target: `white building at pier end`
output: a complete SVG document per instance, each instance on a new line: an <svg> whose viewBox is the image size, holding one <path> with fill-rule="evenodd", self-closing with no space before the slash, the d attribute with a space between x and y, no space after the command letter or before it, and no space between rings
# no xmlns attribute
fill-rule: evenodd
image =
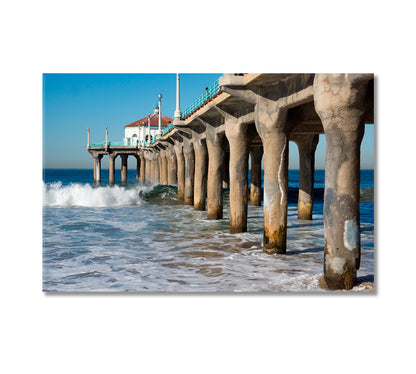
<svg viewBox="0 0 416 374"><path fill-rule="evenodd" d="M137 144L143 146L145 142L149 141L149 117L147 116L145 117L125 126L125 133L124 144L136 145ZM159 118L159 108L156 106L152 115L150 115L150 142L158 132ZM162 130L167 127L169 123L174 120L161 114L161 124Z"/></svg>

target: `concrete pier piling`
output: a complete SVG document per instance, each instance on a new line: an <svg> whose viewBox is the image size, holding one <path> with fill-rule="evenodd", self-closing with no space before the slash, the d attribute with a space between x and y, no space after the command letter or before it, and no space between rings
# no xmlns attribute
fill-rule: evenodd
<svg viewBox="0 0 416 374"><path fill-rule="evenodd" d="M160 161L159 163L160 157L159 152L155 152L153 153L154 163L154 173L153 184L159 184L160 182Z"/></svg>
<svg viewBox="0 0 416 374"><path fill-rule="evenodd" d="M154 153L152 152L150 155L151 168L150 173L150 184L155 184L156 178L156 161Z"/></svg>
<svg viewBox="0 0 416 374"><path fill-rule="evenodd" d="M248 193L248 169L249 147L249 142L247 134L247 124L243 121L242 117L236 117L228 113L217 107L217 109L225 119L225 134L228 140L230 149L229 169L230 175L230 232L234 233L247 232Z"/></svg>
<svg viewBox="0 0 416 374"><path fill-rule="evenodd" d="M162 147L158 152L159 156L159 161L160 179L159 183L162 185L166 185L167 183L167 171L166 164L165 151Z"/></svg>
<svg viewBox="0 0 416 374"><path fill-rule="evenodd" d="M140 156L138 155L134 155L134 156L136 159L136 183L139 183L140 181Z"/></svg>
<svg viewBox="0 0 416 374"><path fill-rule="evenodd" d="M115 183L115 160L118 155L117 153L110 153L109 156L109 184L112 185Z"/></svg>
<svg viewBox="0 0 416 374"><path fill-rule="evenodd" d="M175 140L174 149L176 157L177 163L177 177L178 201L184 201L185 181L185 161L183 151L183 141L182 137L180 137L180 141L177 137Z"/></svg>
<svg viewBox="0 0 416 374"><path fill-rule="evenodd" d="M139 154L140 162L140 174L139 181L142 185L143 184L145 183L146 167L146 161L143 154L143 152L142 150Z"/></svg>
<svg viewBox="0 0 416 374"><path fill-rule="evenodd" d="M127 182L127 163L128 155L126 154L122 154L120 155L121 159L121 182L122 184L126 184Z"/></svg>
<svg viewBox="0 0 416 374"><path fill-rule="evenodd" d="M224 151L222 146L224 135L223 133L218 133L214 130L208 130L207 128L206 140L208 155L208 165L207 188L207 219L212 220L223 219L223 194L222 190L223 168Z"/></svg>
<svg viewBox="0 0 416 374"><path fill-rule="evenodd" d="M314 179L315 159L315 152L319 139L319 135L309 134L300 134L290 137L297 144L299 152L299 184L298 207L298 220L312 220L313 202Z"/></svg>
<svg viewBox="0 0 416 374"><path fill-rule="evenodd" d="M280 131L267 133L262 139L264 150L264 236L263 247L265 252L270 254L275 253L286 254L286 248L287 220L288 196L288 137L284 132Z"/></svg>
<svg viewBox="0 0 416 374"><path fill-rule="evenodd" d="M263 148L260 146L255 146L250 148L251 164L251 169L250 192L250 205L255 206L261 206L261 162L263 155Z"/></svg>
<svg viewBox="0 0 416 374"><path fill-rule="evenodd" d="M179 107L179 75L177 75L177 106L174 119L162 133L160 126L156 139L143 146L143 139L133 145L118 145L109 141L106 132L106 141L99 146L91 143L88 135L87 149L94 159L94 183L101 181L101 157L109 155L109 183L114 184L114 160L119 154L122 159L121 182L127 182L127 156L131 154L137 157L137 179L142 183L178 185L178 201L194 206L194 210L207 210L207 220L223 219L223 188L230 188L230 233L247 232L248 206L248 160L251 156L250 205L257 206L264 205L264 222L263 251L269 254L286 254L288 203L288 175L289 141L296 142L299 152L299 179L298 220L312 220L313 206L315 153L320 133L326 137L324 212L324 281L329 289L350 289L355 285L360 264L360 148L365 124L374 123L374 74L224 74L216 84L215 91L209 90L182 114ZM261 172L262 156L264 161L264 189L262 198ZM148 124L150 137L150 113Z"/></svg>
<svg viewBox="0 0 416 374"><path fill-rule="evenodd" d="M99 184L101 181L101 160L103 156L102 154L96 154L98 155L94 156L94 184Z"/></svg>
<svg viewBox="0 0 416 374"><path fill-rule="evenodd" d="M147 152L144 153L145 163L145 183L147 184L151 184L151 171L152 167L151 163L150 152L145 151Z"/></svg>
<svg viewBox="0 0 416 374"><path fill-rule="evenodd" d="M166 147L163 151L162 149L162 166L163 174L162 172L163 178L163 183L164 185L168 185L168 163L167 154L167 150Z"/></svg>
<svg viewBox="0 0 416 374"><path fill-rule="evenodd" d="M206 143L205 139L197 138L194 134L194 139L193 144L195 159L194 187L194 210L199 211L205 210L206 195L207 187L208 160L208 156Z"/></svg>
<svg viewBox="0 0 416 374"><path fill-rule="evenodd" d="M316 110L322 122L326 138L325 184L324 207L324 226L325 230L324 245L324 278L327 285L330 289L351 289L356 283L357 274L360 264L360 211L359 207L360 197L360 146L364 131L364 120L366 113L366 98L368 82L373 76L356 74L316 74L314 82L314 101Z"/></svg>
<svg viewBox="0 0 416 374"><path fill-rule="evenodd" d="M175 151L173 147L173 145L170 145L167 150L168 168L168 184L171 185L176 185L177 183L177 164Z"/></svg>
<svg viewBox="0 0 416 374"><path fill-rule="evenodd" d="M184 142L183 151L185 163L185 177L184 200L184 205L193 205L194 199L194 174L195 158L193 144L192 140L184 136L183 144Z"/></svg>

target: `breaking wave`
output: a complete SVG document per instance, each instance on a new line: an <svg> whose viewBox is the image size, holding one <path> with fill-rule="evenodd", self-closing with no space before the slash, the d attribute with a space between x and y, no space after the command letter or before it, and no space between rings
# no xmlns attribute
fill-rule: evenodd
<svg viewBox="0 0 416 374"><path fill-rule="evenodd" d="M83 184L75 183L63 186L61 182L45 184L43 184L43 207L67 207L71 206L94 207L110 207L130 205L139 205L143 203L142 195L144 191L153 188L149 186L120 187L116 185L112 186L104 186L94 187L89 184Z"/></svg>

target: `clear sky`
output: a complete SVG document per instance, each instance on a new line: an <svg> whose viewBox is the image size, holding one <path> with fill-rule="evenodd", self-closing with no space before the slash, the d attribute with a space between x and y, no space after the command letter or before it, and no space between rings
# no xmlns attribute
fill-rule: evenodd
<svg viewBox="0 0 416 374"><path fill-rule="evenodd" d="M124 126L146 116L148 112L152 112L158 101L157 95L162 92L162 113L172 119L176 105L176 74L43 74L43 166L47 168L93 168L93 159L86 150L87 140L87 128L90 128L91 143L105 141L105 127L108 126L110 141L122 141L124 137ZM180 96L181 110L185 110L211 84L222 74L181 74L181 92ZM374 126L367 125L361 149L361 168L374 168ZM316 153L316 168L323 169L325 160L325 137L321 134ZM299 164L296 144L290 142L289 168L297 169ZM136 168L136 161L129 157L129 168ZM108 168L108 157L103 157L102 168ZM120 159L116 158L116 168L120 168Z"/></svg>

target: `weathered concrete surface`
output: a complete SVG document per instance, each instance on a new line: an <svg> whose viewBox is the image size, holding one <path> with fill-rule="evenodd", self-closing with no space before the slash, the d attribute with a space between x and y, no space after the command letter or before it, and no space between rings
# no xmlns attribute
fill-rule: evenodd
<svg viewBox="0 0 416 374"><path fill-rule="evenodd" d="M264 237L263 248L266 253L277 253L286 254L287 218L288 190L288 138L285 132L281 131L274 133L270 133L263 138L264 150Z"/></svg>
<svg viewBox="0 0 416 374"><path fill-rule="evenodd" d="M139 183L140 181L140 156L138 155L134 155L134 156L136 159L136 183Z"/></svg>
<svg viewBox="0 0 416 374"><path fill-rule="evenodd" d="M207 189L207 219L212 220L223 219L223 197L222 188L223 166L224 151L222 145L224 137L224 133L217 132L215 128L207 128L206 135L206 140L208 155L208 166Z"/></svg>
<svg viewBox="0 0 416 374"><path fill-rule="evenodd" d="M316 110L322 122L325 133L327 146L326 151L325 177L324 218L325 237L324 242L325 254L324 277L327 286L331 289L350 289L355 285L360 262L360 212L359 208L360 196L360 146L364 131L364 120L366 113L367 88L369 80L374 76L367 74L316 74L314 82L314 101Z"/></svg>
<svg viewBox="0 0 416 374"><path fill-rule="evenodd" d="M118 155L116 152L111 152L113 153L109 153L109 184L111 185L115 183L115 160Z"/></svg>
<svg viewBox="0 0 416 374"><path fill-rule="evenodd" d="M155 182L155 162L156 164L155 159L153 152L149 154L150 164L150 184L154 184Z"/></svg>
<svg viewBox="0 0 416 374"><path fill-rule="evenodd" d="M126 154L120 154L121 160L121 182L122 184L126 184L127 182L127 161L128 155Z"/></svg>
<svg viewBox="0 0 416 374"><path fill-rule="evenodd" d="M194 174L195 158L193 144L191 139L184 137L183 142L183 151L185 163L185 177L184 200L184 205L193 205L194 197Z"/></svg>
<svg viewBox="0 0 416 374"><path fill-rule="evenodd" d="M248 193L248 168L249 146L249 140L247 134L248 123L244 120L245 116L236 117L217 107L216 108L224 118L225 122L225 134L228 140L230 148L229 173L230 171L230 232L234 233L247 232Z"/></svg>
<svg viewBox="0 0 416 374"><path fill-rule="evenodd" d="M170 145L167 149L168 170L168 184L171 185L176 185L177 183L177 167L176 156L175 151L173 145Z"/></svg>
<svg viewBox="0 0 416 374"><path fill-rule="evenodd" d="M154 162L153 163L154 167L154 171L153 184L159 184L160 180L160 164L159 159L160 157L158 152L154 152L153 154L153 158Z"/></svg>
<svg viewBox="0 0 416 374"><path fill-rule="evenodd" d="M263 155L263 149L260 145L256 147L250 147L251 165L251 170L250 193L250 205L255 206L261 206L261 162Z"/></svg>
<svg viewBox="0 0 416 374"><path fill-rule="evenodd" d="M206 143L205 139L202 139L195 134L193 136L193 146L195 158L194 188L194 210L199 211L205 210L205 206L207 186L208 160L208 156Z"/></svg>
<svg viewBox="0 0 416 374"><path fill-rule="evenodd" d="M183 142L182 137L179 141L179 139L175 139L174 149L176 157L177 163L177 177L178 197L178 201L184 201L185 179L185 163L183 151Z"/></svg>
<svg viewBox="0 0 416 374"><path fill-rule="evenodd" d="M147 184L151 184L151 175L152 165L151 156L150 152L145 152L144 155L145 161L146 159L145 174L145 183Z"/></svg>
<svg viewBox="0 0 416 374"><path fill-rule="evenodd" d="M315 152L319 139L319 135L313 135L307 134L303 135L297 134L299 135L294 135L289 138L297 144L299 152L299 185L298 208L298 220L312 220L313 202L314 179L315 161Z"/></svg>
<svg viewBox="0 0 416 374"><path fill-rule="evenodd" d="M94 156L94 183L97 184L101 182L101 160L103 156L102 154L96 154L98 155Z"/></svg>
<svg viewBox="0 0 416 374"><path fill-rule="evenodd" d="M287 215L288 193L288 130L286 126L286 117L287 111L280 109L278 105L273 101L263 98L259 98L255 111L256 129L262 140L264 152L264 237L263 248L266 253L286 253Z"/></svg>
<svg viewBox="0 0 416 374"><path fill-rule="evenodd" d="M168 172L167 168L166 151L165 149L162 149L159 151L160 159L159 163L160 167L160 184L163 185L167 185L168 183Z"/></svg>
<svg viewBox="0 0 416 374"><path fill-rule="evenodd" d="M140 183L144 184L145 182L146 165L146 161L144 157L143 151L142 150L139 154L140 160L140 175L139 179Z"/></svg>

